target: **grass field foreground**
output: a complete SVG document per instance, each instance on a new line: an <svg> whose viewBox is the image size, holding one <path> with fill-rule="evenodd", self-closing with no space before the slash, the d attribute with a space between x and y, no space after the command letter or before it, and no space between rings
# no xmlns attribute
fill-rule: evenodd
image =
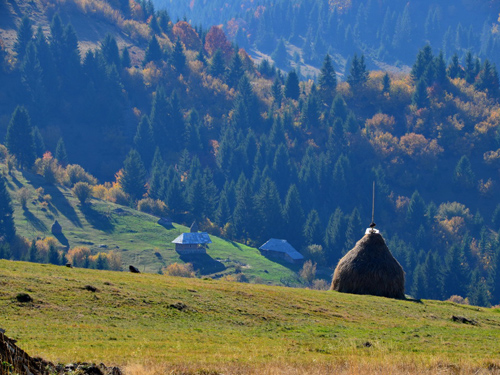
<svg viewBox="0 0 500 375"><path fill-rule="evenodd" d="M209 280L177 278L160 275L88 270L0 260L0 326L31 355L62 363L78 361L104 362L125 368L127 374L198 373L250 374L391 373L436 373L438 368L440 373L475 373L479 370L497 374L500 369L500 310L433 301L412 302L331 292ZM477 325L457 323L451 320L453 314L477 321ZM17 293L28 293L34 300L30 303L21 303L16 300ZM96 292L88 291L87 285L97 288Z"/></svg>

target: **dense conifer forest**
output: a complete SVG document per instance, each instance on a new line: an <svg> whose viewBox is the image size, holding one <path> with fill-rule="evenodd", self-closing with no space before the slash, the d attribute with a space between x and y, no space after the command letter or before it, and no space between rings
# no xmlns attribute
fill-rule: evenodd
<svg viewBox="0 0 500 375"><path fill-rule="evenodd" d="M110 1L100 8L93 2L69 1L43 2L48 27L43 28L26 15L17 25L16 41L11 47L1 42L0 76L3 102L0 115L1 158L9 169L31 170L44 176L49 183L64 183L80 191L83 204L88 195L172 216L175 222L189 223L196 219L203 230L258 247L270 238L285 238L320 268L333 270L339 258L352 248L370 222L372 181L376 182L376 220L390 248L406 272L406 292L418 298L446 299L453 295L467 298L470 303L483 305L500 304L500 202L500 128L499 79L495 59L465 43L463 50L434 48L423 42L413 55L410 74L368 69L363 47L349 51L349 64L341 82L335 63L325 49L316 51L321 67L317 80L302 81L297 71L282 72L266 60L255 65L245 50L230 42L220 27L193 26L185 21L173 21L167 9L156 10L150 1ZM98 46L84 49L67 14L89 14L85 4L95 4L92 11L134 41L118 45L115 34L104 35ZM19 253L6 250L15 234L9 200L2 178L0 186L0 237L4 236L2 255ZM395 9L388 18L399 17Z"/></svg>
<svg viewBox="0 0 500 375"><path fill-rule="evenodd" d="M414 56L423 45L428 44L437 51L442 50L445 58L449 59L456 53L462 60L469 51L483 59L487 57L498 64L500 60L500 40L497 21L500 7L496 1L455 1L451 0L437 1L315 0L311 1L293 0L228 1L224 0L204 1L179 1L153 0L159 9L168 8L174 18L187 19L192 23L206 26L222 24L229 37L241 47L258 51L271 56L279 68L289 70L291 66L302 67L309 65L319 68L326 53L335 57L337 69L347 77L353 53L365 53L370 69L391 66L391 69L403 69L412 64ZM307 77L318 74L305 68L302 74Z"/></svg>

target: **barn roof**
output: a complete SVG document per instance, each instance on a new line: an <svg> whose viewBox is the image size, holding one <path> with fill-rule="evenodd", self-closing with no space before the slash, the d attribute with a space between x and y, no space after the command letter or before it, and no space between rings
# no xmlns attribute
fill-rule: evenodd
<svg viewBox="0 0 500 375"><path fill-rule="evenodd" d="M212 243L212 242L207 232L196 232L190 233L192 232L189 233L183 233L173 240L172 243L181 244L203 244Z"/></svg>
<svg viewBox="0 0 500 375"><path fill-rule="evenodd" d="M272 238L260 247L259 250L263 250L280 252L285 253L293 259L296 260L304 259L304 257L284 239L276 239Z"/></svg>

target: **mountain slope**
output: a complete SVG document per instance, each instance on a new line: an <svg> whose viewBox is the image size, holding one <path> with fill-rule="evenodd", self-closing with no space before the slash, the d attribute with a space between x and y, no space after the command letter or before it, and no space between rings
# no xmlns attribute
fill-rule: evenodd
<svg viewBox="0 0 500 375"><path fill-rule="evenodd" d="M7 334L18 341L18 345L30 354L56 362L89 361L127 366L131 373L166 373L174 369L176 374L289 373L324 373L336 370L340 373L358 371L362 373L435 373L452 369L455 373L497 373L499 366L500 342L495 339L500 333L500 310L481 308L427 300L416 302L329 292L194 279L177 278L151 274L136 274L78 269L0 260L0 321ZM16 302L17 293L28 293L33 299L32 303ZM462 316L475 321L477 325L454 322L451 316ZM98 288L94 293L85 289L86 284Z"/></svg>
<svg viewBox="0 0 500 375"><path fill-rule="evenodd" d="M52 225L55 219L62 225L63 234L57 236L60 249L64 247L72 248L82 246L89 247L93 254L114 252L121 255L124 270L131 264L137 267L143 272L157 272L172 263L194 262L194 266L203 274L218 277L235 273L235 268L241 269L246 278L251 281L276 284L289 283L299 283L294 271L263 257L257 249L216 237L211 235L213 243L209 245L208 256L200 260L178 256L171 241L181 233L190 231L187 227L177 224L169 229L157 224L157 217L109 202L93 199L88 207L81 207L69 188L47 184L42 177L28 173L15 172L7 176L8 189L12 197L17 233L29 239L50 237ZM22 188L24 194L28 193L29 199L25 210L19 202L19 195ZM37 198L41 195L50 195L48 206ZM43 188L43 193L34 191Z"/></svg>

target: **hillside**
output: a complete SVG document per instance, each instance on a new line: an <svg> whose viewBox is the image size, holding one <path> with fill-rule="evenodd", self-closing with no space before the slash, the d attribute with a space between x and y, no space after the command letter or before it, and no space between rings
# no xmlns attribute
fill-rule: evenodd
<svg viewBox="0 0 500 375"><path fill-rule="evenodd" d="M296 0L269 0L255 1L239 0L235 1L213 0L208 7L206 1L179 1L153 0L158 9L167 9L173 17L188 19L193 24L206 26L221 25L234 42L251 52L254 58L264 54L280 68L288 71L295 67L305 79L318 77L323 57L327 52L334 57L336 69L346 78L349 71L349 62L354 53L365 53L370 70L409 71L413 57L421 47L428 43L434 50L442 50L446 59L450 60L455 52L462 59L468 51L500 64L498 28L498 19L500 8L497 1L479 0L442 1L426 0L421 1L321 0L308 1Z"/></svg>
<svg viewBox="0 0 500 375"><path fill-rule="evenodd" d="M284 238L320 268L331 272L341 257L354 246L371 219L371 186L376 181L376 221L393 253L406 271L406 291L417 298L447 299L456 294L477 305L497 305L500 300L500 205L496 198L500 192L500 81L494 58L480 51L468 52L457 47L451 57L426 45L410 53L412 62L410 74L369 70L369 55L355 49L344 57L349 67L346 79L339 80L337 56L321 55L322 69L317 81L301 81L296 71L284 74L265 61L256 66L245 50L236 47L219 26L202 27L170 18L168 11L155 8L150 0L50 0L28 3L15 14L14 0L6 5L14 10L18 42L0 45L0 76L3 83L0 105L0 140L5 135L0 157L16 170L41 174L48 183L66 172L64 166L78 164L95 177L86 181L95 197L125 204L133 208L153 201L178 223L189 225L195 220L226 239L256 247L271 238ZM76 31L86 21L91 28L106 21L110 35L96 35L95 48L84 51L87 36ZM20 216L2 235L14 240L15 226L27 227L24 216ZM391 22L405 14L403 2L399 3ZM126 34L134 46L120 43ZM140 60L132 48L144 50ZM77 180L61 183L72 188ZM28 229L19 230L31 240ZM26 253L16 253L18 259L25 259ZM359 10L363 2L351 2ZM129 248L127 243L109 245ZM419 9L426 13L428 1Z"/></svg>
<svg viewBox="0 0 500 375"><path fill-rule="evenodd" d="M57 362L91 361L122 366L127 370L126 374L158 374L171 372L177 374L241 374L340 373L389 373L426 374L445 373L470 374L474 373L497 374L499 369L500 344L497 338L500 333L500 310L426 300L419 302L391 300L384 298L343 294L335 292L275 287L208 280L177 278L151 274L136 274L78 269L0 260L0 321L7 334L31 355ZM17 293L28 293L34 300L30 303L16 302ZM453 322L451 316L462 316L475 321L476 325ZM98 289L94 292L85 289L86 284Z"/></svg>
<svg viewBox="0 0 500 375"><path fill-rule="evenodd" d="M257 249L213 236L206 257L181 257L175 250L171 241L183 232L189 232L189 228L175 223L171 228L159 226L157 217L106 201L93 199L88 206L82 207L69 188L57 185L47 184L43 177L29 173L15 172L7 176L8 190L13 198L14 218L17 224L17 232L29 240L55 236L50 232L54 220L58 220L63 229L63 235L56 235L59 250L65 253L71 248L88 247L93 255L112 251L120 256L123 269L128 271L128 265L134 265L142 272L156 273L169 264L191 262L196 270L203 276L221 277L234 274L237 266L248 281L275 284L300 284L296 275L297 267L292 270L261 256ZM22 208L19 197L21 189L30 197L26 209ZM49 204L38 198L44 195ZM44 189L42 194L36 192L40 188ZM0 162L0 171L4 167Z"/></svg>

